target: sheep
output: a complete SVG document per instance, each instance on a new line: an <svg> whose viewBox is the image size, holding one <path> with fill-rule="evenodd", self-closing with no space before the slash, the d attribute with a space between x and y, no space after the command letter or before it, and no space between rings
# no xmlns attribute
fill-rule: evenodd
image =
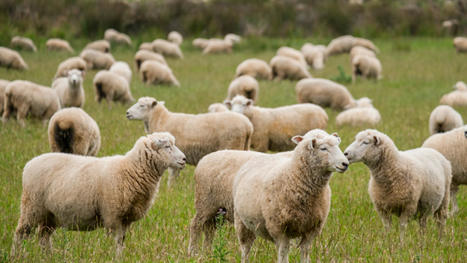
<svg viewBox="0 0 467 263"><path fill-rule="evenodd" d="M121 76L125 78L129 84L131 83L132 73L129 64L123 61L117 61L110 67L109 71L116 73Z"/></svg>
<svg viewBox="0 0 467 263"><path fill-rule="evenodd" d="M89 69L109 69L115 61L113 57L110 53L104 53L96 50L90 49L86 49L81 52L80 57L84 60L86 61L86 68Z"/></svg>
<svg viewBox="0 0 467 263"><path fill-rule="evenodd" d="M438 133L446 132L459 127L463 126L463 120L461 115L455 110L451 107L446 105L440 105L435 108L430 115L429 122L429 131L431 135Z"/></svg>
<svg viewBox="0 0 467 263"><path fill-rule="evenodd" d="M124 104L135 101L131 93L129 83L125 78L114 72L103 70L98 72L95 76L93 80L93 85L95 89L96 97L96 101L100 103L102 99L106 99L110 107L111 101L119 101Z"/></svg>
<svg viewBox="0 0 467 263"><path fill-rule="evenodd" d="M312 66L314 70L320 70L324 68L324 64L326 59L326 46L322 45L314 45L307 43L302 46L301 51L308 65Z"/></svg>
<svg viewBox="0 0 467 263"><path fill-rule="evenodd" d="M3 123L5 124L13 112L16 112L17 122L23 127L25 127L25 119L28 113L33 117L37 118L42 120L44 125L46 125L48 120L54 113L60 109L60 102L57 94L55 90L48 87L43 86L27 81L17 80L9 83L5 91L4 106L4 110L2 118Z"/></svg>
<svg viewBox="0 0 467 263"><path fill-rule="evenodd" d="M4 47L0 47L0 66L3 67L20 70L28 70L29 67L18 52Z"/></svg>
<svg viewBox="0 0 467 263"><path fill-rule="evenodd" d="M122 33L119 32L114 29L107 29L104 33L104 39L109 42L126 45L131 46L132 42L130 37L126 34Z"/></svg>
<svg viewBox="0 0 467 263"><path fill-rule="evenodd" d="M233 42L229 40L221 39L210 39L207 44L205 48L203 50L203 55L215 53L231 53L232 51Z"/></svg>
<svg viewBox="0 0 467 263"><path fill-rule="evenodd" d="M291 239L300 238L300 252L301 262L310 262L309 251L312 242L321 232L325 224L330 209L331 195L329 181L333 172L342 173L346 171L349 164L339 147L340 139L336 133L321 139L307 139L301 136L294 136L293 141L298 144L291 155L286 157L276 155L255 157L246 162L240 169L234 179L232 194L234 202L234 221L236 233L241 247L241 254L242 262L248 262L249 253L256 236L260 236L276 244L277 254L277 263L288 262L288 254Z"/></svg>
<svg viewBox="0 0 467 263"><path fill-rule="evenodd" d="M233 44L237 44L241 42L242 38L238 35L232 33L228 33L230 34L225 35L224 39L232 43Z"/></svg>
<svg viewBox="0 0 467 263"><path fill-rule="evenodd" d="M147 60L154 60L159 62L162 64L167 65L167 63L163 56L157 53L151 52L153 51L139 50L135 55L134 60L135 58L135 63L137 70L138 71L139 71L143 62Z"/></svg>
<svg viewBox="0 0 467 263"><path fill-rule="evenodd" d="M458 81L455 86L454 84L454 89L457 89L456 90L444 95L443 96L440 101L440 104L449 105L453 107L460 106L467 106L467 86L464 82Z"/></svg>
<svg viewBox="0 0 467 263"><path fill-rule="evenodd" d="M355 37L354 39L355 41L352 47L359 46L361 46L373 51L377 53L379 53L379 49L375 46L373 42L369 40L368 39Z"/></svg>
<svg viewBox="0 0 467 263"><path fill-rule="evenodd" d="M339 126L347 125L356 126L363 126L367 125L372 126L376 126L381 120L381 116L378 110L372 106L372 101L368 98L364 97L357 100L356 103L356 107L348 109L338 114L336 118L336 125Z"/></svg>
<svg viewBox="0 0 467 263"><path fill-rule="evenodd" d="M159 102L155 99L150 97L141 97L137 103L128 109L126 116L129 120L143 120L146 133L157 131L166 131L172 133L177 139L177 145L186 155L188 164L196 165L202 157L212 152L223 149L228 149L249 150L251 136L253 132L253 126L246 117L236 113L228 112L222 112L192 115L194 114L172 113L165 107L163 102ZM178 176L179 171L175 169L170 169L168 184L171 185L173 180Z"/></svg>
<svg viewBox="0 0 467 263"><path fill-rule="evenodd" d="M197 38L192 41L192 45L195 47L202 49L206 48L207 44L208 46L209 40L210 39L199 38Z"/></svg>
<svg viewBox="0 0 467 263"><path fill-rule="evenodd" d="M297 101L300 103L313 103L319 105L323 107L330 107L336 110L342 110L351 108L356 106L355 101L350 93L345 86L337 83L330 80L317 78L307 78L299 81L296 85L295 89L297 97Z"/></svg>
<svg viewBox="0 0 467 263"><path fill-rule="evenodd" d="M48 39L46 43L46 46L49 51L68 51L66 52L74 53L74 50L66 40L55 38L50 38L52 39Z"/></svg>
<svg viewBox="0 0 467 263"><path fill-rule="evenodd" d="M464 160L467 160L467 125L463 126L441 134L435 134L426 139L422 146L423 147L433 148L442 154L450 161L452 168L452 179L450 189L451 210L450 214L453 215L459 211L456 195L459 189L459 185L467 185L467 162Z"/></svg>
<svg viewBox="0 0 467 263"><path fill-rule="evenodd" d="M459 28L459 21L456 19L450 19L442 22L442 26L445 31L454 36L458 34L457 33Z"/></svg>
<svg viewBox="0 0 467 263"><path fill-rule="evenodd" d="M221 103L212 103L208 108L208 112L210 113L221 112L226 112L230 110L228 108L225 104ZM0 88L1 90L1 85ZM1 93L0 95L1 96ZM1 100L1 97L0 98Z"/></svg>
<svg viewBox="0 0 467 263"><path fill-rule="evenodd" d="M252 77L248 75L247 75L236 78L230 84L228 88L228 94L226 99L228 100L232 100L236 95L241 95L253 101L253 103L256 103L258 97L259 91L259 85L255 78Z"/></svg>
<svg viewBox="0 0 467 263"><path fill-rule="evenodd" d="M140 50L142 50L153 51L152 46L152 42L144 42L140 44L139 49Z"/></svg>
<svg viewBox="0 0 467 263"><path fill-rule="evenodd" d="M106 40L96 40L98 41L94 41L87 44L84 49L90 49L98 51L105 53L110 53L110 43Z"/></svg>
<svg viewBox="0 0 467 263"><path fill-rule="evenodd" d="M162 55L181 59L183 58L183 55L181 50L179 46L173 43L163 39L157 39L152 42L152 47L154 52L162 54Z"/></svg>
<svg viewBox="0 0 467 263"><path fill-rule="evenodd" d="M361 46L371 50L377 53L379 52L379 49L369 40L362 38L354 37L350 35L345 35L334 39L329 43L326 49L326 56L336 55L337 54L346 53L350 52L353 47L356 46Z"/></svg>
<svg viewBox="0 0 467 263"><path fill-rule="evenodd" d="M266 108L254 106L252 100L238 94L232 101L224 101L233 112L242 113L250 120L254 127L254 131L251 140L251 147L257 151L264 152L269 150L274 151L283 151L290 150L294 147L294 143L289 139L296 135L301 135L312 129L323 129L327 127L328 117L325 111L319 106L311 104L299 104L274 108Z"/></svg>
<svg viewBox="0 0 467 263"><path fill-rule="evenodd" d="M420 228L424 232L428 216L434 215L438 223L441 236L445 226L449 203L449 195L451 180L451 164L440 152L426 148L418 148L405 151L399 151L393 141L386 135L376 130L367 129L358 133L354 141L344 152L350 163L363 162L370 170L371 175L368 192L375 208L382 220L387 232L391 227L391 214L398 216L400 221L400 238L402 239L409 219L418 216Z"/></svg>
<svg viewBox="0 0 467 263"><path fill-rule="evenodd" d="M453 44L456 49L456 50L458 53L467 52L467 37L457 37L453 39Z"/></svg>
<svg viewBox="0 0 467 263"><path fill-rule="evenodd" d="M299 51L295 49L290 47L285 46L280 48L279 48L276 53L277 56L283 56L291 58L299 62L306 68L308 67L307 61L305 59L304 55Z"/></svg>
<svg viewBox="0 0 467 263"><path fill-rule="evenodd" d="M4 105L4 98L5 92L7 85L11 82L6 80L0 79L0 117L3 113Z"/></svg>
<svg viewBox="0 0 467 263"><path fill-rule="evenodd" d="M124 155L118 155L100 158L60 153L46 153L32 159L25 166L23 172L23 188L21 202L21 213L15 233L11 255L14 255L24 239L34 232L34 228L38 227L39 242L44 248L51 249L50 237L57 228L62 227L69 230L89 231L102 227L114 236L116 247L116 257L120 258L123 250L125 234L132 223L142 218L152 205L163 173L169 167L174 167L181 170L185 165L185 156L175 145L175 138L168 133L155 133L139 138L132 149Z"/></svg>
<svg viewBox="0 0 467 263"><path fill-rule="evenodd" d="M271 80L272 78L272 72L271 68L268 64L268 63L260 59L255 58L251 58L245 60L238 65L236 69L236 73L235 76L236 78L241 76L248 75L253 77L257 79Z"/></svg>
<svg viewBox="0 0 467 263"><path fill-rule="evenodd" d="M360 46L355 46L351 49L350 54L350 61L353 61L354 57L355 57L358 55L364 55L372 57L376 57L376 56L375 52L367 48Z"/></svg>
<svg viewBox="0 0 467 263"><path fill-rule="evenodd" d="M166 84L171 85L180 86L180 84L169 67L154 60L147 60L142 63L140 70L141 78L144 83L157 85L158 84Z"/></svg>
<svg viewBox="0 0 467 263"><path fill-rule="evenodd" d="M381 71L382 73L382 68L381 63L378 58L364 55L357 54L352 60L352 81L355 82L358 75L368 79L372 78L373 79L378 80L382 78Z"/></svg>
<svg viewBox="0 0 467 263"><path fill-rule="evenodd" d="M182 36L179 32L175 31L171 31L168 35L168 39L169 41L178 45L181 45L183 41L183 37Z"/></svg>
<svg viewBox="0 0 467 263"><path fill-rule="evenodd" d="M76 69L81 71L83 76L84 77L87 68L86 61L80 57L71 57L60 63L57 68L57 71L54 78L64 77L68 77L68 72L73 69Z"/></svg>
<svg viewBox="0 0 467 263"><path fill-rule="evenodd" d="M68 72L68 77L64 77L58 78L52 83L52 88L55 89L60 101L61 108L68 107L83 107L85 100L85 95L83 87L83 79L81 71L74 69L69 71Z"/></svg>
<svg viewBox="0 0 467 263"><path fill-rule="evenodd" d="M13 48L17 48L29 51L36 52L37 52L37 49L34 43L31 39L25 37L15 36L12 39L10 44Z"/></svg>
<svg viewBox="0 0 467 263"><path fill-rule="evenodd" d="M81 155L96 156L100 148L101 142L99 127L95 121L84 111L80 108L73 107L59 110L50 118L48 129L48 138L50 147L52 152L58 152L78 154Z"/></svg>
<svg viewBox="0 0 467 263"><path fill-rule="evenodd" d="M270 64L272 70L273 78L276 80L288 79L293 80L299 80L305 78L312 78L311 74L307 71L306 67L299 62L295 60L288 57L280 56L276 56L271 59Z"/></svg>

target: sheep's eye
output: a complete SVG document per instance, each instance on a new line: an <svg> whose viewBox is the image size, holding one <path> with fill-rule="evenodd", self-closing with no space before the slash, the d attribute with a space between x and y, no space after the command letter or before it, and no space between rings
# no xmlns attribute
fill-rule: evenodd
<svg viewBox="0 0 467 263"><path fill-rule="evenodd" d="M321 147L323 148L320 148L320 150L325 151L329 150L325 147Z"/></svg>
<svg viewBox="0 0 467 263"><path fill-rule="evenodd" d="M170 145L166 145L165 148L168 149L172 147Z"/></svg>
<svg viewBox="0 0 467 263"><path fill-rule="evenodd" d="M362 145L366 145L370 143L366 141L364 141L363 140Z"/></svg>

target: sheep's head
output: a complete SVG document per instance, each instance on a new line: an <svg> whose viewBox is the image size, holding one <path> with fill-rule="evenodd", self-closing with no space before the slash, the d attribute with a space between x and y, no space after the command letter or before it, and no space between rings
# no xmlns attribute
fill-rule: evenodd
<svg viewBox="0 0 467 263"><path fill-rule="evenodd" d="M163 104L163 102L159 102L155 99L150 97L141 97L137 102L137 103L132 106L128 109L126 113L126 117L130 120L147 120L149 115L149 112L159 104Z"/></svg>
<svg viewBox="0 0 467 263"><path fill-rule="evenodd" d="M369 129L357 133L355 140L352 144L348 146L344 153L350 163L361 162L361 161L365 162L374 158L381 155L381 151L383 150L381 146L382 144L383 134L375 130Z"/></svg>
<svg viewBox="0 0 467 263"><path fill-rule="evenodd" d="M247 98L241 95L237 95L230 101L226 100L224 102L229 109L231 109L231 111L236 112L242 114L248 115L252 106L253 106L253 100Z"/></svg>
<svg viewBox="0 0 467 263"><path fill-rule="evenodd" d="M372 107L372 100L367 97L363 97L355 101L356 102L356 106L359 107Z"/></svg>
<svg viewBox="0 0 467 263"><path fill-rule="evenodd" d="M467 84L462 81L458 81L454 86L454 89L456 89L460 91L467 91Z"/></svg>
<svg viewBox="0 0 467 263"><path fill-rule="evenodd" d="M80 87L81 84L83 80L83 75L81 71L77 69L73 69L69 71L68 70L67 76L68 74L68 79L70 86L75 87Z"/></svg>
<svg viewBox="0 0 467 263"><path fill-rule="evenodd" d="M146 136L150 141L150 150L156 152L158 161L162 161L165 162L166 166L176 169L184 169L186 162L186 158L183 152L181 152L179 148L175 146L175 139L170 133L166 132L156 132Z"/></svg>

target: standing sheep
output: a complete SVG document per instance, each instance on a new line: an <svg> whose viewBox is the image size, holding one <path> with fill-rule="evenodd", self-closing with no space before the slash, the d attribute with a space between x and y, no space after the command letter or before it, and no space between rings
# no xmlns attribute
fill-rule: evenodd
<svg viewBox="0 0 467 263"><path fill-rule="evenodd" d="M228 33L230 34L225 35L224 39L232 43L233 44L237 44L241 42L242 38L238 35L232 33Z"/></svg>
<svg viewBox="0 0 467 263"><path fill-rule="evenodd" d="M4 47L0 47L0 66L3 67L20 70L28 70L28 66L18 52Z"/></svg>
<svg viewBox="0 0 467 263"><path fill-rule="evenodd" d="M99 51L105 53L110 53L110 43L106 40L98 40L89 43L85 46L84 50L89 49Z"/></svg>
<svg viewBox="0 0 467 263"><path fill-rule="evenodd" d="M157 61L153 60L147 60L142 63L140 70L141 78L143 83L156 85L161 84L166 84L171 85L180 86L180 84L169 67Z"/></svg>
<svg viewBox="0 0 467 263"><path fill-rule="evenodd" d="M0 79L0 117L3 113L4 107L4 100L5 92L7 85L11 82L9 81Z"/></svg>
<svg viewBox="0 0 467 263"><path fill-rule="evenodd" d="M71 57L62 62L58 65L57 71L54 78L65 77L67 77L69 71L75 69L81 71L83 76L83 78L86 72L86 61L80 57Z"/></svg>
<svg viewBox="0 0 467 263"><path fill-rule="evenodd" d="M314 68L312 69L320 70L324 68L324 63L326 59L326 46L322 45L313 45L308 43L304 45L303 45L301 49L301 51L308 65L312 66Z"/></svg>
<svg viewBox="0 0 467 263"><path fill-rule="evenodd" d="M93 80L93 84L95 89L96 95L96 101L100 103L102 99L106 99L110 107L111 101L119 101L122 103L126 103L133 102L134 98L132 97L130 89L129 84L126 79L115 73L108 71L104 70L98 72L95 76Z"/></svg>
<svg viewBox="0 0 467 263"><path fill-rule="evenodd" d="M350 35L343 35L345 36L341 36L334 39L327 45L326 50L326 57L343 53L348 53L354 45L355 41L354 37Z"/></svg>
<svg viewBox="0 0 467 263"><path fill-rule="evenodd" d="M454 89L457 89L456 90L444 95L443 96L440 101L440 105L441 104L449 105L453 107L459 106L462 107L467 106L467 86L464 82L458 81L455 86L454 84Z"/></svg>
<svg viewBox="0 0 467 263"><path fill-rule="evenodd" d="M62 39L52 38L53 39L48 39L46 43L46 46L49 51L66 51L72 53L74 52L73 48L72 48L68 42L68 41Z"/></svg>
<svg viewBox="0 0 467 263"><path fill-rule="evenodd" d="M171 31L168 35L168 40L171 42L176 44L180 46L181 45L183 41L183 37L182 36L179 32L175 31Z"/></svg>
<svg viewBox="0 0 467 263"><path fill-rule="evenodd" d="M84 111L80 108L71 107L59 110L54 114L50 120L48 128L48 138L50 147L53 152L58 152L78 154L81 155L96 156L100 148L101 142L99 127L95 121Z"/></svg>
<svg viewBox="0 0 467 263"><path fill-rule="evenodd" d="M123 61L118 61L113 64L112 65L109 70L111 72L117 73L117 74L126 79L129 84L131 83L132 73L129 64Z"/></svg>
<svg viewBox="0 0 467 263"><path fill-rule="evenodd" d="M232 51L233 43L231 40L219 39L210 39L207 44L205 48L203 50L203 55L215 53L231 53Z"/></svg>
<svg viewBox="0 0 467 263"><path fill-rule="evenodd" d="M457 52L460 53L467 52L467 37L456 37L457 38L454 38L453 42L454 48L455 46Z"/></svg>
<svg viewBox="0 0 467 263"><path fill-rule="evenodd" d="M235 77L239 77L244 75L248 75L254 78L258 79L271 80L272 78L272 72L271 68L268 64L268 63L262 60L255 58L251 58L246 60L245 60L238 65L236 69L236 73Z"/></svg>
<svg viewBox="0 0 467 263"><path fill-rule="evenodd" d="M356 81L357 76L361 76L369 79L371 78L377 80L381 79L383 77L381 76L382 68L381 63L378 58L370 56L357 54L352 60L352 82Z"/></svg>
<svg viewBox="0 0 467 263"><path fill-rule="evenodd" d="M208 46L209 40L210 39L199 38L197 38L192 41L192 45L195 47L202 49L206 48L207 44Z"/></svg>
<svg viewBox="0 0 467 263"><path fill-rule="evenodd" d="M363 55L372 57L376 57L376 56L375 52L367 48L360 46L355 46L351 49L350 54L350 61L354 61L352 60L358 55Z"/></svg>
<svg viewBox="0 0 467 263"><path fill-rule="evenodd" d="M288 57L282 56L276 56L271 59L270 64L272 70L273 78L276 80L288 79L293 80L299 80L305 78L310 78L312 77L303 64L295 60Z"/></svg>
<svg viewBox="0 0 467 263"><path fill-rule="evenodd" d="M434 214L439 226L441 235L445 227L449 203L449 195L451 180L451 166L448 160L435 150L426 148L419 148L406 151L399 151L394 143L387 135L375 130L364 130L356 135L355 140L345 151L345 155L351 163L362 162L370 169L371 177L369 184L369 194L377 212L381 218L387 231L391 225L391 215L395 214L400 218L401 239L410 219L418 215L420 229L425 230L427 218Z"/></svg>
<svg viewBox="0 0 467 263"><path fill-rule="evenodd" d="M247 75L236 78L230 84L228 88L228 94L226 99L228 100L232 100L235 96L240 95L241 95L253 101L253 103L256 103L258 97L259 91L259 85L255 78L254 78L250 76Z"/></svg>
<svg viewBox="0 0 467 263"><path fill-rule="evenodd" d="M131 39L127 34L121 33L114 29L107 29L104 33L104 39L108 41L109 42L131 46L132 42L131 43Z"/></svg>
<svg viewBox="0 0 467 263"><path fill-rule="evenodd" d="M153 51L161 54L165 56L177 58L182 59L183 57L182 51L178 45L163 39L157 39L152 42Z"/></svg>
<svg viewBox="0 0 467 263"><path fill-rule="evenodd" d="M17 36L13 37L10 44L13 48L17 48L29 51L36 52L37 52L37 49L34 43L31 39L24 37Z"/></svg>
<svg viewBox="0 0 467 263"><path fill-rule="evenodd" d="M167 65L167 63L163 56L157 53L152 52L152 51L140 50L135 54L135 57L134 57L137 70L138 71L139 71L143 62L147 60L154 60L159 62L162 64Z"/></svg>
<svg viewBox="0 0 467 263"><path fill-rule="evenodd" d="M376 126L381 120L381 116L378 110L372 106L372 101L368 98L364 97L357 100L356 102L356 106L352 108L346 110L338 114L336 118L336 125L339 126L345 125L358 126L365 126L363 125Z"/></svg>
<svg viewBox="0 0 467 263"><path fill-rule="evenodd" d="M68 77L57 78L52 84L52 88L55 89L60 101L61 108L68 107L84 107L85 97L84 90L82 85L83 83L83 79L81 71L74 69L69 71L68 72Z"/></svg>
<svg viewBox="0 0 467 263"><path fill-rule="evenodd" d="M124 241L126 232L132 223L142 218L152 205L163 172L169 167L175 167L181 170L185 165L185 156L175 145L175 138L167 133L154 133L138 139L132 149L124 155L119 155L101 158L60 153L46 153L34 158L26 164L23 173L21 207L21 213L15 233L12 250L13 256L24 239L33 233L34 228L38 227L39 243L46 248L51 248L50 237L57 228L61 227L71 230L90 231L100 227L107 229L114 237L116 245L116 256L120 257L124 247Z"/></svg>
<svg viewBox="0 0 467 263"><path fill-rule="evenodd" d="M86 68L89 69L109 69L115 61L113 57L110 53L105 53L91 49L86 49L81 52L80 57L84 60L86 61Z"/></svg>
<svg viewBox="0 0 467 263"><path fill-rule="evenodd" d="M303 54L299 51L293 48L284 46L278 49L276 55L279 56L283 56L291 58L299 62L306 68L308 67L308 65Z"/></svg>
<svg viewBox="0 0 467 263"><path fill-rule="evenodd" d="M144 42L140 44L139 49L140 50L142 50L153 51L152 46L152 42Z"/></svg>
<svg viewBox="0 0 467 263"><path fill-rule="evenodd" d="M463 120L461 115L451 107L446 105L440 105L434 109L430 115L429 122L429 130L431 135L438 133L443 133L462 126L463 124Z"/></svg>

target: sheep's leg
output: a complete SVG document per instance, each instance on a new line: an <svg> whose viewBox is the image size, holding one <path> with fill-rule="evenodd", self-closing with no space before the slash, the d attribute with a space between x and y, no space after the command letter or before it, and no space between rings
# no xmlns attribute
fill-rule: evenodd
<svg viewBox="0 0 467 263"><path fill-rule="evenodd" d="M172 186L173 182L178 178L180 171L180 169L173 168L169 167L168 169L169 173L168 182L168 187Z"/></svg>
<svg viewBox="0 0 467 263"><path fill-rule="evenodd" d="M284 236L276 240L277 258L277 262L280 263L289 263L288 256L290 244L290 239ZM302 261L303 263L303 259L302 257Z"/></svg>
<svg viewBox="0 0 467 263"><path fill-rule="evenodd" d="M256 237L254 233L247 228L242 222L240 218L239 218L237 214L235 214L235 221L234 219L235 224L235 228L240 245L241 249L241 263L245 263L249 262L249 258L248 260L250 250L253 243Z"/></svg>
<svg viewBox="0 0 467 263"><path fill-rule="evenodd" d="M378 214L380 215L381 219L386 231L389 232L391 227L392 222L391 213L388 211L380 209L377 209Z"/></svg>
<svg viewBox="0 0 467 263"><path fill-rule="evenodd" d="M120 226L113 229L112 228L113 235L114 233L114 238L116 245L116 257L120 259L124 248L124 241L127 227L123 225Z"/></svg>
<svg viewBox="0 0 467 263"><path fill-rule="evenodd" d="M2 122L5 123L7 122L11 113L11 105L8 104L10 104L8 100L6 98L4 102L5 103L4 106L2 118Z"/></svg>
<svg viewBox="0 0 467 263"><path fill-rule="evenodd" d="M16 229L13 241L13 243L10 255L11 257L15 257L16 251L21 245L22 241L28 238L31 234L33 227L29 222L25 222L24 216L21 216L19 220L18 225Z"/></svg>
<svg viewBox="0 0 467 263"><path fill-rule="evenodd" d="M414 208L412 205L407 207L401 212L399 226L400 224L400 239L402 242L404 238L404 234L408 224L409 219L415 214L416 209L416 203Z"/></svg>
<svg viewBox="0 0 467 263"><path fill-rule="evenodd" d="M192 256L196 255L198 252L199 239L202 226L202 216L197 212L191 222L190 227L190 236L188 252L189 255Z"/></svg>
<svg viewBox="0 0 467 263"><path fill-rule="evenodd" d="M51 240L50 238L53 233L55 230L55 226L53 225L48 225L44 224L39 227L39 233L38 233L40 241L39 239L39 242L40 246L48 252L51 252L52 245Z"/></svg>
<svg viewBox="0 0 467 263"><path fill-rule="evenodd" d="M458 204L457 201L456 195L459 189L459 186L456 184L452 183L451 186L450 192L451 206L451 211L449 214L450 216L454 216L459 210Z"/></svg>
<svg viewBox="0 0 467 263"><path fill-rule="evenodd" d="M20 125L20 126L25 127L25 119L29 110L29 106L25 105L23 105L23 106L17 109L17 120Z"/></svg>
<svg viewBox="0 0 467 263"><path fill-rule="evenodd" d="M311 232L313 233L309 233L303 236L301 241L299 245L300 249L301 257L301 262L304 263L310 263L309 252L312 241L314 240L318 233L319 232Z"/></svg>
<svg viewBox="0 0 467 263"><path fill-rule="evenodd" d="M432 209L430 208L421 208L420 210L419 223L420 229L420 233L423 235L425 233L427 221L429 215L432 214Z"/></svg>
<svg viewBox="0 0 467 263"><path fill-rule="evenodd" d="M447 218L449 213L450 191L451 186L447 185L445 195L441 204L439 208L435 211L434 215L438 225L439 231L439 237L442 237L444 233Z"/></svg>

